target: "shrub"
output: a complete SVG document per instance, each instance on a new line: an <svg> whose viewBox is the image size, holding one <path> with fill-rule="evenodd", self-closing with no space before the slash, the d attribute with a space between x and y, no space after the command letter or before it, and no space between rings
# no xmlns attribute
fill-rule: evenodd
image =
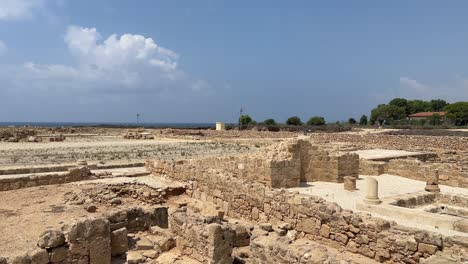
<svg viewBox="0 0 468 264"><path fill-rule="evenodd" d="M273 126L277 125L276 121L273 119L266 119L264 122L265 125L269 126Z"/></svg>
<svg viewBox="0 0 468 264"><path fill-rule="evenodd" d="M311 117L307 122L307 124L312 126L315 125L325 125L326 123L324 118L319 116L313 116L315 117Z"/></svg>
<svg viewBox="0 0 468 264"><path fill-rule="evenodd" d="M253 122L252 118L248 115L244 115L240 116L239 121L240 127L242 130L245 126L246 127Z"/></svg>
<svg viewBox="0 0 468 264"><path fill-rule="evenodd" d="M368 119L366 115L362 115L360 119L360 125L367 125L368 123Z"/></svg>
<svg viewBox="0 0 468 264"><path fill-rule="evenodd" d="M348 121L349 124L353 125L357 123L357 121L353 118L349 118Z"/></svg>
<svg viewBox="0 0 468 264"><path fill-rule="evenodd" d="M299 126L302 125L302 122L300 118L296 116L294 116L289 118L288 118L286 122L287 125Z"/></svg>

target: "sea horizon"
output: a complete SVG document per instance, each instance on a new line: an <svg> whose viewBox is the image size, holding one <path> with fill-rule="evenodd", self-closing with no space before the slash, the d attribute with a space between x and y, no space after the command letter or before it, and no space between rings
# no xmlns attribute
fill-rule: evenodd
<svg viewBox="0 0 468 264"><path fill-rule="evenodd" d="M215 123L208 123L193 122L191 123L177 122L119 122L0 122L0 127L26 127L24 126L32 127L137 127L160 128L203 128L214 127Z"/></svg>

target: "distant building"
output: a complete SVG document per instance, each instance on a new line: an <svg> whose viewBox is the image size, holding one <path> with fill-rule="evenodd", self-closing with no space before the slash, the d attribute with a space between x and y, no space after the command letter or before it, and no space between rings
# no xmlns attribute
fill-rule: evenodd
<svg viewBox="0 0 468 264"><path fill-rule="evenodd" d="M222 131L226 130L225 125L225 123L221 122L216 122L216 130L218 131Z"/></svg>
<svg viewBox="0 0 468 264"><path fill-rule="evenodd" d="M412 114L407 117L411 120L416 120L427 119L431 117L435 114L437 114L441 117L443 118L446 114L445 112L421 112L413 114Z"/></svg>

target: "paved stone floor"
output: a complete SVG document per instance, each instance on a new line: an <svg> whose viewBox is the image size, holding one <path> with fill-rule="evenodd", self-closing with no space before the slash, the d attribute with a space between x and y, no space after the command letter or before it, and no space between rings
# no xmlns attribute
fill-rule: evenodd
<svg viewBox="0 0 468 264"><path fill-rule="evenodd" d="M313 195L321 197L330 202L335 202L345 209L349 209L354 211L358 211L356 207L357 204L362 202L366 195L366 177L372 177L378 180L379 186L379 197L382 199L388 197L423 191L425 187L426 183L421 181L414 180L398 176L385 174L378 176L360 176L356 183L357 190L352 192L344 190L344 183L316 182L303 183L303 186L294 188L289 188L288 191L297 191L303 194ZM467 190L463 188L452 187L448 186L440 185L441 193L458 194L467 194ZM384 216L376 215L390 220L394 220L400 224L412 227L417 227L434 231L440 231L430 226L424 226L416 223L405 221L401 221Z"/></svg>
<svg viewBox="0 0 468 264"><path fill-rule="evenodd" d="M357 153L361 159L374 160L382 160L389 159L406 158L411 157L418 158L419 156L423 156L427 153L418 152L414 152L399 150L377 149L369 149L367 150L362 150L354 151L354 153Z"/></svg>

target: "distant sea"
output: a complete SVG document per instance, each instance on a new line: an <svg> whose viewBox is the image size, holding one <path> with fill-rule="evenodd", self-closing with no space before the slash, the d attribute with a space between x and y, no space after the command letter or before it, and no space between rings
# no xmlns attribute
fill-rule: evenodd
<svg viewBox="0 0 468 264"><path fill-rule="evenodd" d="M26 126L35 127L118 127L136 127L159 128L206 128L215 127L215 123L117 123L95 122L0 122L0 127L22 127Z"/></svg>

